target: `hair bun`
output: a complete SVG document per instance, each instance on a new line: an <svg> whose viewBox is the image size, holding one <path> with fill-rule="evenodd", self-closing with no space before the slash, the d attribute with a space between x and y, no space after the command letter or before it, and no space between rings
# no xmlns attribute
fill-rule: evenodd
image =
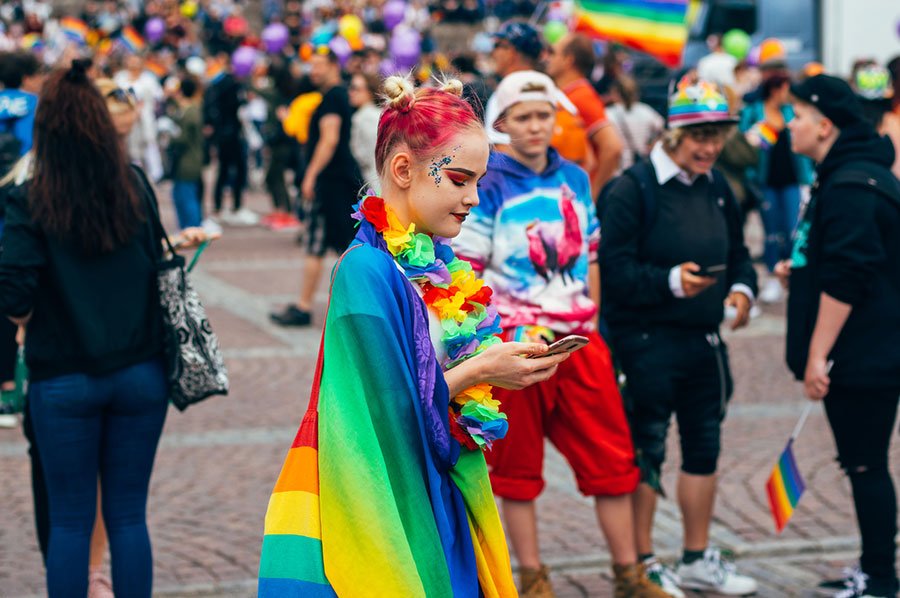
<svg viewBox="0 0 900 598"><path fill-rule="evenodd" d="M442 91L461 97L463 94L464 85L460 80L454 78L450 78L445 80L441 82L441 91Z"/></svg>
<svg viewBox="0 0 900 598"><path fill-rule="evenodd" d="M90 68L92 64L92 60L89 58L81 58L79 59L74 59L69 70L66 75L67 80L74 82L82 82L87 80L87 72Z"/></svg>
<svg viewBox="0 0 900 598"><path fill-rule="evenodd" d="M396 75L386 78L383 86L385 95L386 103L388 107L403 112L407 112L411 109L415 102L415 89L409 79L401 76Z"/></svg>

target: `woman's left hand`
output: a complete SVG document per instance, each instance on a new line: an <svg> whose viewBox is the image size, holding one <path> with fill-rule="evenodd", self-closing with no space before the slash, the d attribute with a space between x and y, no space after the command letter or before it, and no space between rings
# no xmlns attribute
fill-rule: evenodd
<svg viewBox="0 0 900 598"><path fill-rule="evenodd" d="M804 377L804 392L809 399L818 401L823 399L828 393L830 385L830 378L828 373L829 367L825 358L813 357L809 357Z"/></svg>
<svg viewBox="0 0 900 598"><path fill-rule="evenodd" d="M731 325L731 330L736 330L747 325L750 319L751 301L743 292L735 291L729 294L725 301L725 306L733 306L736 311L736 316Z"/></svg>
<svg viewBox="0 0 900 598"><path fill-rule="evenodd" d="M181 231L171 242L178 248L193 248L206 241L211 241L221 237L221 233L210 234L200 227L189 227Z"/></svg>

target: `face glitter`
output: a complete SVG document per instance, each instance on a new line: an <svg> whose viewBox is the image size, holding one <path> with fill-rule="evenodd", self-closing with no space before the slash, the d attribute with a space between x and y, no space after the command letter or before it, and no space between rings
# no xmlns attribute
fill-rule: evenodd
<svg viewBox="0 0 900 598"><path fill-rule="evenodd" d="M451 151L450 155L447 155L438 160L433 161L429 169L429 175L434 179L436 186L439 186L442 180L442 176L441 172L443 168L451 163L457 152L462 146L456 146Z"/></svg>

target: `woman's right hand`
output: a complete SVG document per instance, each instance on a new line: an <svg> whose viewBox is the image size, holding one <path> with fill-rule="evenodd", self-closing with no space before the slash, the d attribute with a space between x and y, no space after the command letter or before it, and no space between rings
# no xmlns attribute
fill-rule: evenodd
<svg viewBox="0 0 900 598"><path fill-rule="evenodd" d="M532 355L539 356L548 350L548 346L540 343L505 342L491 346L470 361L479 366L478 382L485 382L498 387L511 390L519 390L548 379L555 374L559 364L568 359L569 353L543 357L527 358Z"/></svg>
<svg viewBox="0 0 900 598"><path fill-rule="evenodd" d="M702 276L697 273L701 271L700 266L693 262L687 262L680 265L680 275L682 288L687 298L695 297L716 283L716 278L709 276Z"/></svg>

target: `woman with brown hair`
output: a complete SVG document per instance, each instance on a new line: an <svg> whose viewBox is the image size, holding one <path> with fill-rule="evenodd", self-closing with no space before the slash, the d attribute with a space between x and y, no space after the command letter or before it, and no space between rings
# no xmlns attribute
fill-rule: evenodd
<svg viewBox="0 0 900 598"><path fill-rule="evenodd" d="M54 72L45 85L35 121L33 178L11 195L0 267L0 312L18 323L29 322L25 348L31 379L28 407L41 452L50 505L50 541L47 562L47 584L50 597L87 594L89 544L95 516L98 474L101 481L104 517L111 546L113 583L118 596L151 596L152 559L146 521L146 501L150 475L167 408L166 378L162 362L163 330L156 281L156 265L160 259L162 232L150 216L151 194L143 194L137 173L130 168L103 96L87 78L88 61L75 61L70 69Z"/></svg>

